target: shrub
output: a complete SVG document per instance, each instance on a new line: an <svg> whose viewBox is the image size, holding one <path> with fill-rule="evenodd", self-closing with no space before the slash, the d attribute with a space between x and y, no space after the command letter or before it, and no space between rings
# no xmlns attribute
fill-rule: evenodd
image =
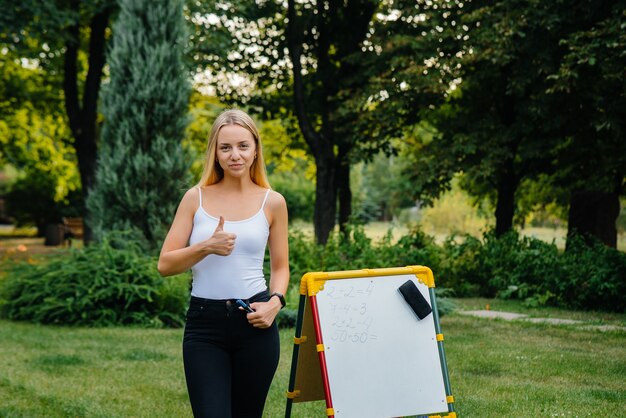
<svg viewBox="0 0 626 418"><path fill-rule="evenodd" d="M454 291L455 296L462 297L479 295L482 278L479 274L480 272L479 259L478 255L482 247L482 243L476 238L470 235L461 236L459 241L459 236L453 235L445 241L443 248L443 255L441 260L440 277L440 281L442 285L451 289Z"/></svg>
<svg viewBox="0 0 626 418"><path fill-rule="evenodd" d="M344 232L336 232L330 235L326 245L319 245L315 243L313 238L309 238L299 230L291 230L289 239L291 275L297 282L303 274L310 271L333 271L366 268L374 268L395 267L418 264L427 266L436 272L439 267L441 251L435 244L433 238L426 235L417 227L401 238L397 244L392 244L390 231L380 242L375 243L365 234L363 226L357 225L349 225Z"/></svg>
<svg viewBox="0 0 626 418"><path fill-rule="evenodd" d="M545 292L553 292L555 296L555 303L562 306L577 309L590 309L626 312L626 254L607 246L594 239L589 246L582 237L575 236L568 239L568 249L563 255L562 272L560 277L549 277L542 289Z"/></svg>
<svg viewBox="0 0 626 418"><path fill-rule="evenodd" d="M358 225L348 225L344 233L336 232L331 235L326 245L319 245L300 231L292 230L289 238L291 279L290 288L300 285L300 279L304 273L314 271L337 271L368 268L402 267L409 265L426 265L434 271L437 284L439 285L437 274L441 256L441 250L436 245L433 238L416 228L401 238L397 244L392 244L390 231L379 243L373 243L371 239L367 237L362 226ZM451 292L437 288L439 314L449 312L455 308L448 298ZM289 294L299 294L299 292L289 292Z"/></svg>
<svg viewBox="0 0 626 418"><path fill-rule="evenodd" d="M534 238L522 237L512 231L498 238L491 232L486 232L481 240L469 236L449 238L444 244L441 262L441 285L454 289L456 296L479 296L523 299L530 305L550 305L579 309L597 309L623 312L626 308L626 255L598 242L588 246L582 238L576 237L570 239L566 253L560 253L555 244L550 244Z"/></svg>
<svg viewBox="0 0 626 418"><path fill-rule="evenodd" d="M387 238L386 245L395 253L394 262L399 266L413 265L417 264L427 266L436 274L435 278L437 283L439 282L439 275L442 256L441 248L437 246L433 237L426 234L418 227L414 226L407 235L402 236L394 247L390 242L390 237Z"/></svg>
<svg viewBox="0 0 626 418"><path fill-rule="evenodd" d="M278 314L276 318L276 323L279 328L291 328L295 327L297 319L298 311L293 309L287 308L283 308Z"/></svg>
<svg viewBox="0 0 626 418"><path fill-rule="evenodd" d="M290 172L276 173L271 176L271 183L274 189L281 193L284 197L287 203L290 220L299 219L312 222L315 202L315 187L312 181L306 179L301 172Z"/></svg>
<svg viewBox="0 0 626 418"><path fill-rule="evenodd" d="M184 275L163 279L156 270L156 259L145 255L145 250L134 241L125 241L118 235L103 239L103 241L80 250L72 250L69 256L55 259L49 262L35 265L26 263L14 265L3 280L0 290L0 313L9 319L58 324L99 326L122 325L163 326L182 326L188 295L188 276Z"/></svg>

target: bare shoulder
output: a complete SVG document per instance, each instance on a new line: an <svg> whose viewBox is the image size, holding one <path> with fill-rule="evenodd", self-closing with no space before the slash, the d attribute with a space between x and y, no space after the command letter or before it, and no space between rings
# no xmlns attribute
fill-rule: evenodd
<svg viewBox="0 0 626 418"><path fill-rule="evenodd" d="M270 224L273 225L275 220L280 223L285 222L286 224L288 215L287 206L285 198L279 193L271 189L267 199L266 206L266 215Z"/></svg>
<svg viewBox="0 0 626 418"><path fill-rule="evenodd" d="M280 210L287 207L286 201L284 197L279 192L272 190L270 190L267 203L273 211L277 209Z"/></svg>
<svg viewBox="0 0 626 418"><path fill-rule="evenodd" d="M180 203L179 208L187 210L195 210L199 204L199 192L198 187L194 186L186 191L182 198Z"/></svg>

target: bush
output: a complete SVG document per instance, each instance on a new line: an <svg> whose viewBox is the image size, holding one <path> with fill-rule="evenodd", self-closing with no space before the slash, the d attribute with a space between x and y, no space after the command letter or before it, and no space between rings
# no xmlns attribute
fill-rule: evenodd
<svg viewBox="0 0 626 418"><path fill-rule="evenodd" d="M577 309L590 309L611 311L626 312L626 254L607 246L596 240L589 246L580 235L569 238L567 251L563 254L563 258L561 277L555 277L547 278L543 292L554 292L554 302L561 306Z"/></svg>
<svg viewBox="0 0 626 418"><path fill-rule="evenodd" d="M426 265L436 272L439 268L441 250L435 244L433 238L428 236L417 228L401 238L397 244L392 244L390 231L380 242L374 243L365 233L362 225L349 225L344 232L336 232L331 234L325 246L316 244L313 238L309 238L299 230L291 230L289 240L291 277L297 280L292 280L291 284L299 284L299 280L304 273L312 271L335 271L366 268L376 268L395 267L411 265Z"/></svg>
<svg viewBox="0 0 626 418"><path fill-rule="evenodd" d="M182 326L188 297L188 275L181 275L165 279L158 274L154 257L146 256L145 251L136 241L124 241L119 235L106 238L100 243L92 245L80 250L72 250L69 256L58 258L43 264L16 264L9 271L0 286L0 314L10 319L56 324L101 326L121 325L162 326Z"/></svg>
<svg viewBox="0 0 626 418"><path fill-rule="evenodd" d="M274 189L282 194L287 203L290 220L299 219L312 222L315 202L315 187L312 181L307 180L300 172L290 172L288 173L279 173L271 175L271 183Z"/></svg>
<svg viewBox="0 0 626 418"><path fill-rule="evenodd" d="M363 227L359 225L349 225L343 233L337 232L331 234L325 246L316 244L313 238L308 238L300 230L291 230L289 239L291 279L290 288L300 285L300 279L306 272L319 271L339 271L356 269L371 268L403 267L409 265L426 265L434 271L436 283L440 284L437 277L441 256L441 249L435 245L434 239L420 231L417 227L401 238L397 244L392 244L390 231L379 243L374 243L365 234ZM437 288L437 298L440 315L453 310L454 306L447 297L451 292ZM299 294L299 292L289 292L289 294Z"/></svg>
<svg viewBox="0 0 626 418"><path fill-rule="evenodd" d="M561 254L555 244L549 244L537 239L520 236L513 231L497 238L493 232L485 233L482 240L469 236L449 238L444 245L441 266L441 284L454 290L457 296L480 296L523 299L530 305L550 305L578 309L596 309L623 312L626 308L626 255L597 242L589 247L582 238L574 237L568 243L568 250Z"/></svg>
<svg viewBox="0 0 626 418"><path fill-rule="evenodd" d="M277 314L276 321L278 328L291 328L295 327L297 319L298 311L293 309L288 308L284 308Z"/></svg>
<svg viewBox="0 0 626 418"><path fill-rule="evenodd" d="M479 259L478 255L482 248L482 242L469 234L461 237L461 241L457 242L458 237L454 234L445 241L443 248L444 255L441 260L440 279L443 286L453 289L455 296L462 297L475 296L480 294L480 290L482 278L479 274L481 270L479 264Z"/></svg>

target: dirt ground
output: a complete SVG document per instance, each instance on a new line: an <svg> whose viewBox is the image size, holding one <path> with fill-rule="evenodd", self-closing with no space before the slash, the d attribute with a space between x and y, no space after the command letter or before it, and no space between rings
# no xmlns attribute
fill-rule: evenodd
<svg viewBox="0 0 626 418"><path fill-rule="evenodd" d="M18 237L4 238L0 238L0 261L25 261L30 258L49 254L62 253L68 251L69 247L67 246L44 246L44 237Z"/></svg>

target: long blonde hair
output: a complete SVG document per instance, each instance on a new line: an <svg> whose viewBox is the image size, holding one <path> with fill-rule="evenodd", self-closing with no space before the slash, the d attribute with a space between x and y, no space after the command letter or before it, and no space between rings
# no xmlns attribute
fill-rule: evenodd
<svg viewBox="0 0 626 418"><path fill-rule="evenodd" d="M216 156L217 138L222 127L230 125L237 125L242 127L250 132L255 140L257 155L250 169L251 180L256 184L265 188L271 188L268 179L262 151L262 145L259 133L251 117L243 111L236 109L229 109L222 112L216 119L213 124L209 135L203 171L198 186L208 186L219 182L224 176L224 172L221 166L216 163Z"/></svg>

